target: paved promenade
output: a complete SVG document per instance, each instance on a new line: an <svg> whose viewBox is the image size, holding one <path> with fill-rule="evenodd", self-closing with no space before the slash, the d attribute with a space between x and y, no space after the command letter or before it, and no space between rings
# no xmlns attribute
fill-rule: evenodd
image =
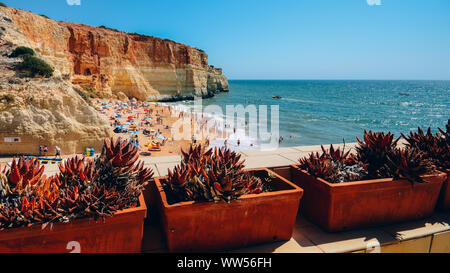
<svg viewBox="0 0 450 273"><path fill-rule="evenodd" d="M281 166L286 166L297 163L299 158L308 155L309 153L321 150L320 145L315 145L313 146L283 147L273 151L267 151L253 150L240 152L242 155L242 159L245 159L246 168L276 167ZM177 155L172 156L141 157L140 160L144 161L146 167L149 167L154 170L155 176L166 176L169 168L172 168L181 162L181 156ZM46 165L45 175L51 175L59 171L56 164ZM346 151L355 147L356 143L348 143L345 145ZM0 158L0 163L4 164L9 161L11 161L11 158ZM343 144L334 144L335 147L343 147ZM324 146L328 148L330 146Z"/></svg>

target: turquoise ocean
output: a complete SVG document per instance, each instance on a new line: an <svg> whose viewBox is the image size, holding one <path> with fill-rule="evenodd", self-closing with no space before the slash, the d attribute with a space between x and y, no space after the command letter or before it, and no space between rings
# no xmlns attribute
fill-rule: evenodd
<svg viewBox="0 0 450 273"><path fill-rule="evenodd" d="M230 92L217 94L215 97L202 100L203 107L210 105L219 105L226 114L226 105L256 105L279 105L279 133L284 139L279 146L292 146L326 144L347 142L356 142L356 136L362 136L365 129L369 130L391 132L399 136L401 132L407 133L412 130L417 130L418 125L424 128L432 127L435 132L438 127L444 128L450 116L450 81L394 81L350 80L229 80ZM186 101L182 103L188 107L192 107L193 101ZM282 99L276 99L272 97L277 95Z"/></svg>

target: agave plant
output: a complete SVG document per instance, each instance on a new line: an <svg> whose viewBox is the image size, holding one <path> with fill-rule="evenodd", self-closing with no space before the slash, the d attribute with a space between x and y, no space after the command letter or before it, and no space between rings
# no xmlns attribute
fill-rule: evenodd
<svg viewBox="0 0 450 273"><path fill-rule="evenodd" d="M388 155L387 160L387 168L389 168L392 175L394 179L404 178L412 182L424 182L421 176L425 174L433 172L436 169L431 160L427 157L425 153L415 148L405 148L403 149L396 149Z"/></svg>
<svg viewBox="0 0 450 273"><path fill-rule="evenodd" d="M357 154L356 159L367 167L368 177L372 179L376 178L380 178L391 177L389 170L386 166L388 156L392 154L400 138L394 139L394 135L390 133L385 134L384 132L375 132L369 131L368 133L365 129L364 134L364 141L362 141L357 137L358 146L356 148Z"/></svg>
<svg viewBox="0 0 450 273"><path fill-rule="evenodd" d="M7 177L7 181L0 185L0 196L4 196L15 193L20 194L31 189L41 178L43 174L44 170L44 166L40 166L38 161L25 160L22 156L17 162L15 157L13 159L10 170L9 169L6 173L6 169L3 170L4 175Z"/></svg>
<svg viewBox="0 0 450 273"><path fill-rule="evenodd" d="M78 218L91 217L95 219L113 215L116 211L131 207L136 205L144 185L153 177L153 172L149 169L143 168L143 162L137 163L137 148L119 139L115 141L111 139L110 141L105 140L105 147L102 154L95 161L83 158L76 157L66 160L64 164L59 165L60 173L48 178L43 175L44 167L37 162L21 158L17 161L13 160L10 170L3 169L0 173L0 229L56 222L68 222Z"/></svg>
<svg viewBox="0 0 450 273"><path fill-rule="evenodd" d="M48 201L53 197L57 198L56 193L45 190L49 184L43 183L47 178L43 175L44 167L40 165L38 161L26 160L22 157L19 160L13 159L10 170L6 171L6 166L0 174L0 229L21 226L27 226L37 222L43 222L47 219L54 219L56 215Z"/></svg>
<svg viewBox="0 0 450 273"><path fill-rule="evenodd" d="M316 153L312 153L307 157L301 158L299 159L300 167L301 168L307 171L307 172L315 177L319 177L328 180L330 176L331 176L333 171L333 167L331 164L331 159L324 156L324 154L320 155L317 151Z"/></svg>
<svg viewBox="0 0 450 273"><path fill-rule="evenodd" d="M182 151L183 160L180 165L176 166L173 171L169 170L167 179L163 181L163 185L164 189L167 194L169 203L176 203L186 201L210 202L223 200L229 202L236 199L240 196L247 194L257 194L269 190L268 181L244 172L244 161L239 160L242 156L226 148L214 149L207 149L207 146L201 145L191 146L187 152Z"/></svg>
<svg viewBox="0 0 450 273"><path fill-rule="evenodd" d="M94 170L95 168L94 179L100 185L104 185L107 189L111 188L121 193L122 196L126 195L132 203L138 202L138 198L144 187L153 176L153 171L148 168L144 168L144 161L137 162L138 158L138 148L131 143L118 138L115 142L112 138L110 141L105 140L104 144L104 148L101 155L94 161Z"/></svg>
<svg viewBox="0 0 450 273"><path fill-rule="evenodd" d="M360 180L364 178L367 174L364 165L357 161L355 155L351 154L350 151L345 152L345 147L341 152L340 148L334 149L333 144L328 151L321 145L322 154L317 153L312 153L307 157L299 159L300 167L305 170L310 174L316 177L319 177L331 183L337 183Z"/></svg>
<svg viewBox="0 0 450 273"><path fill-rule="evenodd" d="M411 131L409 135L405 136L402 132L401 136L407 141L407 146L412 148L416 148L424 152L433 150L434 149L439 145L440 139L440 135L433 135L432 131L430 126L425 134L421 127L418 127L418 132L416 133Z"/></svg>
<svg viewBox="0 0 450 273"><path fill-rule="evenodd" d="M402 135L407 142L408 147L417 149L423 152L427 158L433 161L437 168L441 170L445 170L450 169L450 119L446 127L446 132L440 128L438 128L440 132L433 135L430 128L428 128L426 135L423 130L419 127L417 133L411 131L408 136Z"/></svg>

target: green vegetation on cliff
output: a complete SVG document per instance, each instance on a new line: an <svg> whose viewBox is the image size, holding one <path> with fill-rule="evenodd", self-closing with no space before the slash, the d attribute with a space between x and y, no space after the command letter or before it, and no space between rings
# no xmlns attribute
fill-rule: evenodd
<svg viewBox="0 0 450 273"><path fill-rule="evenodd" d="M15 58L20 57L26 55L34 56L35 54L34 50L28 47L20 46L16 48L15 48L9 56L11 58Z"/></svg>
<svg viewBox="0 0 450 273"><path fill-rule="evenodd" d="M74 89L80 96L85 102L92 106L92 103L88 96L89 95L85 95L87 94L81 90L77 88L74 88Z"/></svg>
<svg viewBox="0 0 450 273"><path fill-rule="evenodd" d="M22 56L23 60L20 64L17 65L17 69L20 70L29 72L29 76L33 77L37 75L39 75L45 77L50 77L53 75L54 69L48 64L44 61L34 56L28 55L24 55Z"/></svg>

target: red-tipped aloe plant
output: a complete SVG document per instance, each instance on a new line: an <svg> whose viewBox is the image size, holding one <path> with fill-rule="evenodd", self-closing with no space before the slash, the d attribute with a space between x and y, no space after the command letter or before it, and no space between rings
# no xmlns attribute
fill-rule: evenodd
<svg viewBox="0 0 450 273"><path fill-rule="evenodd" d="M91 217L96 218L110 216L119 210L125 209L136 205L144 185L153 177L153 172L143 167L143 162L137 163L137 148L119 139L115 141L105 141L105 147L103 153L94 161L88 159L76 157L66 160L64 164L59 165L60 173L49 178L43 176L44 168L36 161L26 160L21 157L18 161L14 159L9 170L4 169L0 174L0 229L38 224L46 224L50 222L68 222L78 218Z"/></svg>
<svg viewBox="0 0 450 273"><path fill-rule="evenodd" d="M203 145L191 146L187 152L182 151L183 158L182 163L171 171L169 170L168 178L163 182L163 186L167 194L169 203L176 203L184 201L190 201L207 202L223 200L229 202L245 194L259 193L269 190L268 182L244 172L244 165L240 155L228 149L222 148L208 149Z"/></svg>

